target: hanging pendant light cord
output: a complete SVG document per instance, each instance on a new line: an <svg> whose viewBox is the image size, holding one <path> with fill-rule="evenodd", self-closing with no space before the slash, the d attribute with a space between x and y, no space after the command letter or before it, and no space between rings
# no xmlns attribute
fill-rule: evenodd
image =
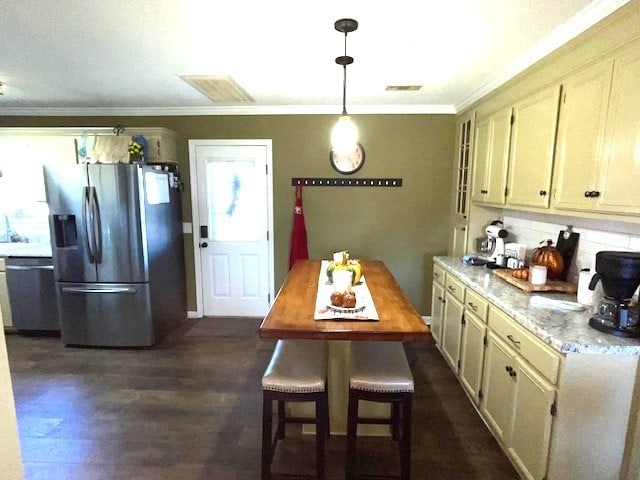
<svg viewBox="0 0 640 480"><path fill-rule="evenodd" d="M346 78L347 72L346 63L344 63L343 66L343 108L342 115L347 115L346 106ZM347 56L347 32L345 32L344 37L344 53L345 59Z"/></svg>

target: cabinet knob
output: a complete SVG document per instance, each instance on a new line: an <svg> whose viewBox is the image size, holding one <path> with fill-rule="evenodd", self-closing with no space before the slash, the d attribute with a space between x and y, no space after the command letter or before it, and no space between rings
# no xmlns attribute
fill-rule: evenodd
<svg viewBox="0 0 640 480"><path fill-rule="evenodd" d="M590 198L595 198L600 196L600 192L598 191L586 191L584 194L585 197Z"/></svg>
<svg viewBox="0 0 640 480"><path fill-rule="evenodd" d="M543 190L540 190L539 193L540 196L545 196L547 195L547 191Z"/></svg>
<svg viewBox="0 0 640 480"><path fill-rule="evenodd" d="M510 366L505 366L505 370L509 373L513 371L513 368Z"/></svg>
<svg viewBox="0 0 640 480"><path fill-rule="evenodd" d="M206 242L202 242L199 246L202 248L206 248L208 247L208 243Z"/></svg>

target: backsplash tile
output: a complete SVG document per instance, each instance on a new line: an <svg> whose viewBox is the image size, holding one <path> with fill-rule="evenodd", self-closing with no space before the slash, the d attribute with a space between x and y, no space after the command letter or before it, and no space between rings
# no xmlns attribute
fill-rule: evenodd
<svg viewBox="0 0 640 480"><path fill-rule="evenodd" d="M574 226L573 231L580 234L577 250L569 272L569 281L576 282L578 273L583 268L595 269L595 256L597 252L605 250L630 251L640 251L640 227L636 225L623 224L619 222L578 219L580 226ZM526 244L528 257L537 246L546 239L551 239L555 245L560 231L567 228L568 223L555 223L537 218L529 218L525 215L516 213L512 215L505 211L503 217L504 227L509 233L508 242L516 242ZM561 220L568 220L564 216Z"/></svg>

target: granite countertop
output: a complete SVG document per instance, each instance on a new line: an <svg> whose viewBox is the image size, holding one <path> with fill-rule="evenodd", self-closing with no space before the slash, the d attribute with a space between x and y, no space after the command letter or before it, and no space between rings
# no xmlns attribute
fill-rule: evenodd
<svg viewBox="0 0 640 480"><path fill-rule="evenodd" d="M453 274L469 287L506 312L529 331L556 350L562 353L575 353L629 355L640 355L640 339L622 338L597 331L587 324L593 313L593 307L588 307L583 311L571 311L547 308L531 305L529 300L533 294L555 299L576 302L576 295L556 292L544 292L526 293L496 276L486 267L463 265L459 258L447 257L434 257L434 261L448 272Z"/></svg>
<svg viewBox="0 0 640 480"><path fill-rule="evenodd" d="M11 243L0 243L0 256L5 257L52 257L52 252L51 247L49 243L45 243L29 242L25 243L19 242L15 242Z"/></svg>

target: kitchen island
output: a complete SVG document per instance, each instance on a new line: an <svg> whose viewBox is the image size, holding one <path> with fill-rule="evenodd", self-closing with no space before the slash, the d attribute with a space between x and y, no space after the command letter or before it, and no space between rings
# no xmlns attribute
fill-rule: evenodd
<svg viewBox="0 0 640 480"><path fill-rule="evenodd" d="M379 316L378 321L337 319L325 320L314 320L319 282L326 280L321 260L305 260L297 262L289 273L269 312L259 328L260 337L266 339L300 339L329 340L329 367L328 371L330 426L331 433L344 435L346 431L348 396L348 370L351 341L431 341L430 331L382 261L362 261L366 282ZM367 403L362 410L364 416L389 418L389 405ZM381 425L362 425L358 427L359 434L374 435L388 435L389 427ZM313 417L313 406L291 405L295 416ZM305 434L310 432L305 425Z"/></svg>
<svg viewBox="0 0 640 480"><path fill-rule="evenodd" d="M523 477L537 479L608 479L631 478L638 464L637 404L638 388L636 384L640 346L640 340L615 337L592 329L588 324L590 309L575 311L542 308L531 303L532 295L575 302L575 295L548 292L526 293L496 276L488 268L462 265L459 258L434 257L432 332L435 341L480 415Z"/></svg>

